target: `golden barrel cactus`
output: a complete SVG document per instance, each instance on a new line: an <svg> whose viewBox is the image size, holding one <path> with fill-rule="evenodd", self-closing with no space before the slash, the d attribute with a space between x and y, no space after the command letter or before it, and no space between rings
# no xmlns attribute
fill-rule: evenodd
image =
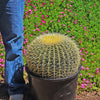
<svg viewBox="0 0 100 100"><path fill-rule="evenodd" d="M26 54L26 60L27 66L30 72L34 73L33 74L38 76L42 78L51 79L59 79L68 77L74 75L78 70L80 66L80 54L79 50L78 45L75 40L74 40L67 35L58 33L49 33L47 34L38 36L32 41L27 49Z"/></svg>

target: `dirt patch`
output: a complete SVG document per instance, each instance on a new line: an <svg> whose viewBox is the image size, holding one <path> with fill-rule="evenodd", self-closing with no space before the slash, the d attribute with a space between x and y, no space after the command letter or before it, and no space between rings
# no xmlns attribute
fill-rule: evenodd
<svg viewBox="0 0 100 100"><path fill-rule="evenodd" d="M75 100L100 100L100 92L92 91L94 92L87 92L85 91L75 97L78 98Z"/></svg>

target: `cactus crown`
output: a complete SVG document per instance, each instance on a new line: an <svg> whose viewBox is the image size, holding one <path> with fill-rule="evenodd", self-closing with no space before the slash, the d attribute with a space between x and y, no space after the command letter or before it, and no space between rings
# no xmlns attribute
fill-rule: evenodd
<svg viewBox="0 0 100 100"><path fill-rule="evenodd" d="M46 35L41 37L40 40L41 38L41 43L48 44L53 45L51 44L56 44L63 41L62 40L64 37L61 36L63 35L57 34L48 34Z"/></svg>
<svg viewBox="0 0 100 100"><path fill-rule="evenodd" d="M26 55L26 62L30 71L39 76L43 78L55 79L59 79L64 78L71 76L77 72L80 64L80 54L77 43L73 40L67 35L62 34L58 33L51 33L53 34L49 34L41 35L35 38L30 44L27 50Z"/></svg>

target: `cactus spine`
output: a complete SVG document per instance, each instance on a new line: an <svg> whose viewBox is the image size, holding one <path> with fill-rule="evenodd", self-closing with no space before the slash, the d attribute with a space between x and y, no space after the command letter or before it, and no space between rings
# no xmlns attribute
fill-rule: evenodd
<svg viewBox="0 0 100 100"><path fill-rule="evenodd" d="M39 76L43 78L55 79L59 79L68 77L72 75L76 72L77 72L80 64L80 54L78 46L76 43L77 42L73 40L67 35L62 34L58 33L51 33L53 34L49 34L41 35L35 38L30 44L27 50L26 54L27 54L26 58L26 62L30 71Z"/></svg>

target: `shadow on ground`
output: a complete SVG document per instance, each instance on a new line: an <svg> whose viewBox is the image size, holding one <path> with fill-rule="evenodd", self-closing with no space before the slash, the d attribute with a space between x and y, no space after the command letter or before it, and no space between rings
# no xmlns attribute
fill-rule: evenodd
<svg viewBox="0 0 100 100"><path fill-rule="evenodd" d="M81 93L82 94L77 95L77 99L75 100L100 100L100 92L97 93L96 91L92 92L87 92L85 91ZM33 88L28 85L30 84L26 84L26 87L24 95L24 100L37 100L36 96L35 98L35 93ZM8 90L7 92L8 86L4 83L0 83L0 100L9 100L9 99ZM31 91L32 91L32 92L31 93Z"/></svg>
<svg viewBox="0 0 100 100"><path fill-rule="evenodd" d="M0 100L9 100L9 99L8 90L7 92L8 86L4 83L0 83ZM27 83L24 95L24 100L36 100L34 93L33 95L31 91L35 91L31 88L33 87L30 87Z"/></svg>

